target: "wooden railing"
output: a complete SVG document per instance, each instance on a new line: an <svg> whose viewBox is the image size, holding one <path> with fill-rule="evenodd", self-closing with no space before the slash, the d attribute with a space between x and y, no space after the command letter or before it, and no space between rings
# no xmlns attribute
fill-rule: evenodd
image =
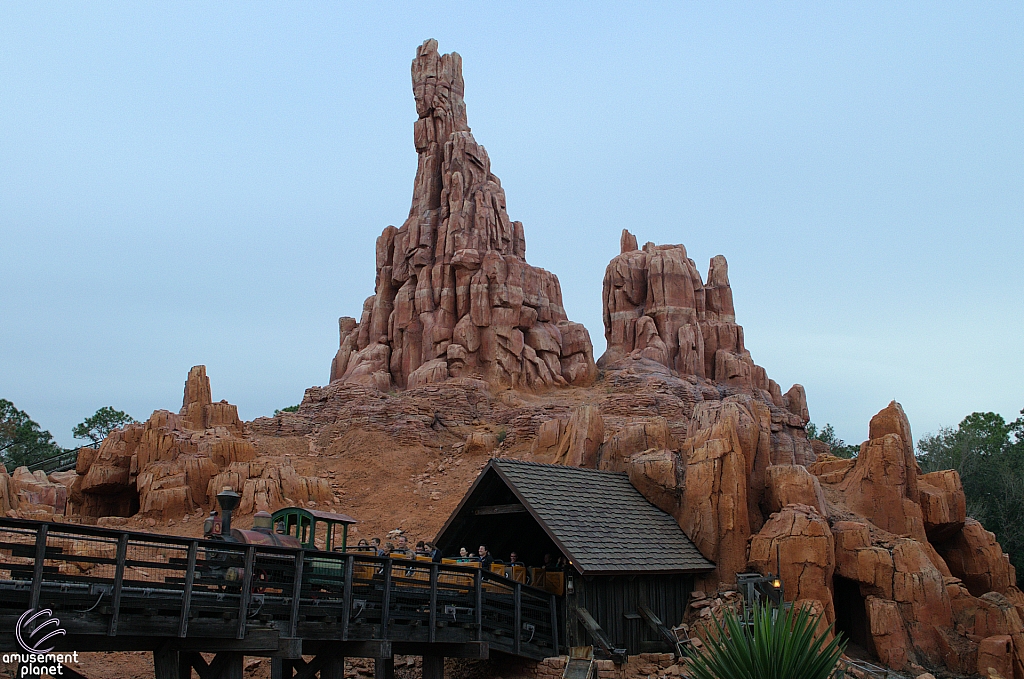
<svg viewBox="0 0 1024 679"><path fill-rule="evenodd" d="M320 552L121 531L78 525L0 518L0 628L12 629L17 617L27 609L51 608L70 638L94 637L88 646L95 650L119 650L118 640L131 637L244 639L269 632L280 638L327 641L383 640L433 643L488 642L489 648L527 657L541 658L559 654L555 595L477 568L403 559L382 558L361 553Z"/></svg>

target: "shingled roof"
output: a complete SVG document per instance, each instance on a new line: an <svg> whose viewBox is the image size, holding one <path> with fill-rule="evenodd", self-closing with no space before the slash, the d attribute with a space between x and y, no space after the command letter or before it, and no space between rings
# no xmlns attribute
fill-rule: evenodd
<svg viewBox="0 0 1024 679"><path fill-rule="evenodd" d="M705 559L671 516L651 504L630 482L627 474L574 467L495 458L490 461L442 530L442 535L463 508L477 486L490 473L496 473L520 500L526 509L582 574L667 573L697 573L712 570L715 565Z"/></svg>

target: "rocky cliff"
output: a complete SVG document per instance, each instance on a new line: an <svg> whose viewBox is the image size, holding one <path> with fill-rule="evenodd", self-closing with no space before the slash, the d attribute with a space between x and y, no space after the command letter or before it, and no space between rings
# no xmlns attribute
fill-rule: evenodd
<svg viewBox="0 0 1024 679"><path fill-rule="evenodd" d="M457 53L439 55L434 39L421 45L412 64L412 85L418 119L413 128L418 161L409 216L400 228L388 226L377 240L375 294L365 301L359 322L345 316L339 320L340 347L332 363L330 381L371 386L383 391L444 381L450 377L480 377L491 383L522 388L592 384L596 373L590 336L582 325L567 320L556 275L525 262L526 245L523 224L509 219L500 180L491 172L487 151L475 141L467 121L461 58Z"/></svg>

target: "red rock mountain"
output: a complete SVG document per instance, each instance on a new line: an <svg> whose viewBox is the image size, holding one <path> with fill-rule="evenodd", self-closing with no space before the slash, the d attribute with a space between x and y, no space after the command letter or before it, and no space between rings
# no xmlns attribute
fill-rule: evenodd
<svg viewBox="0 0 1024 679"><path fill-rule="evenodd" d="M421 45L412 66L412 85L418 119L413 127L418 163L409 215L401 228L387 227L377 240L375 294L366 300L360 320L340 318L340 347L332 364L330 380L374 386L383 391L445 381L448 377L479 376L492 383L524 388L592 384L596 373L590 336L582 325L567 320L556 275L525 262L526 242L522 223L510 220L500 180L491 172L487 151L475 141L467 122L461 58L457 53L439 55L434 39Z"/></svg>

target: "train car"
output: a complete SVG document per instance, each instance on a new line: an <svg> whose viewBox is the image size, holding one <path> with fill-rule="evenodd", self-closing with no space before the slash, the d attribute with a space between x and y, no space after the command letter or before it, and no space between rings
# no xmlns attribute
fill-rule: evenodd
<svg viewBox="0 0 1024 679"><path fill-rule="evenodd" d="M242 497L229 487L225 487L216 497L221 510L219 516L213 511L204 524L204 538L243 544L255 544L326 551L345 552L347 545L347 527L357 522L353 517L343 514L293 507L282 508L271 514L261 510L254 515L253 527L250 531L232 527L232 515Z"/></svg>
<svg viewBox="0 0 1024 679"><path fill-rule="evenodd" d="M272 514L262 511L255 513L251 531L232 527L232 514L240 502L241 496L227 486L217 496L220 513L213 511L204 524L204 537L212 542L223 542L272 546L311 550L317 552L344 552L347 547L347 528L357 521L348 515L296 507L281 508ZM313 578L310 583L315 586L327 583L343 576L343 562L336 559L325 559L310 555L307 560ZM208 559L210 575L232 582L244 578L244 570L237 554L222 560L212 556ZM253 574L258 588L275 580L274 573L277 569L265 569Z"/></svg>

